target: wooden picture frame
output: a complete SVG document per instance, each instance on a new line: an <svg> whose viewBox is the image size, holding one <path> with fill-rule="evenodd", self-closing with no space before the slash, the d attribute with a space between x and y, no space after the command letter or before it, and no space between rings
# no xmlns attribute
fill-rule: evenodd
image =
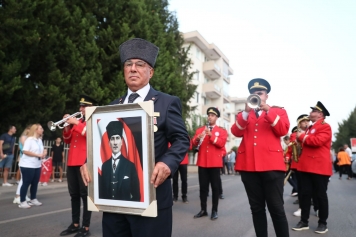
<svg viewBox="0 0 356 237"><path fill-rule="evenodd" d="M150 178L154 168L155 163L154 146L154 107L152 101L130 104L90 107L86 107L87 159L88 170L92 180L88 186L88 209L91 211L98 211L118 213L138 215L150 217L157 217L157 212L156 191L154 187L150 182ZM120 134L120 143L116 144L111 135L116 132ZM115 158L119 153L120 155L117 163ZM120 152L116 152L120 146Z"/></svg>

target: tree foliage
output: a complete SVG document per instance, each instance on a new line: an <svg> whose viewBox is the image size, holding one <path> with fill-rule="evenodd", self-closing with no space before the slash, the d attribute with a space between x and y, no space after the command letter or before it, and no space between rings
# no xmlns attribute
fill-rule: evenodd
<svg viewBox="0 0 356 237"><path fill-rule="evenodd" d="M338 123L338 132L334 133L334 135L336 139L333 143L332 146L335 151L336 151L345 144L348 144L350 148L351 147L350 140L350 138L356 138L356 106L353 111L350 114L348 119L347 120L343 120L342 123Z"/></svg>
<svg viewBox="0 0 356 237"><path fill-rule="evenodd" d="M189 111L187 103L194 93L195 86L189 83L193 75L189 71L191 63L182 47L183 39L178 29L178 22L174 14L168 11L168 0L132 0L128 1L118 0L74 0L70 1L58 0L25 0L21 1L13 0L3 0L0 9L0 100L3 104L0 108L0 130L7 131L8 124L13 124L21 131L27 124L39 122L44 126L47 137L55 135L48 132L46 124L48 120L60 120L64 114L78 111L78 104L80 94L86 94L100 101L100 105L105 105L126 92L127 88L124 81L118 49L119 45L130 38L143 38L157 45L160 49L155 69L155 74L150 83L155 89L180 97L183 107L183 114L185 119Z"/></svg>

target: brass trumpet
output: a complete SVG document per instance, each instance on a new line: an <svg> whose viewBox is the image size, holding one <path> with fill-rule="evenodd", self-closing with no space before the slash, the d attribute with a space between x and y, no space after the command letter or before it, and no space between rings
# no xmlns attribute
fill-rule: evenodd
<svg viewBox="0 0 356 237"><path fill-rule="evenodd" d="M60 129L62 129L67 126L69 125L66 121L70 118L75 117L77 117L77 121L83 118L83 116L82 112L77 112L73 114L68 116L63 119L56 122L49 121L47 124L48 128L52 131L55 131L57 126ZM79 117L76 116L81 116Z"/></svg>
<svg viewBox="0 0 356 237"><path fill-rule="evenodd" d="M248 96L247 100L247 104L251 109L255 109L260 107L261 103L261 98L256 94L250 94L252 95Z"/></svg>

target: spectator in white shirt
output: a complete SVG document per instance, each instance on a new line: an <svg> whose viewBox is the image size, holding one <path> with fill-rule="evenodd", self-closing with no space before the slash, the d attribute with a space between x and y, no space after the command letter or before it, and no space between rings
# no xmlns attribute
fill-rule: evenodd
<svg viewBox="0 0 356 237"><path fill-rule="evenodd" d="M344 148L346 153L349 155L350 158L350 162L352 159L352 152L350 148L349 148L347 144L344 144Z"/></svg>

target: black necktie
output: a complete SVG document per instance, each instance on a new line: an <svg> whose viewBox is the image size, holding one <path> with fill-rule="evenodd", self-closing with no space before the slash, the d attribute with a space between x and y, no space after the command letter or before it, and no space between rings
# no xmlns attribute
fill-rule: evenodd
<svg viewBox="0 0 356 237"><path fill-rule="evenodd" d="M139 94L134 92L132 93L131 93L128 99L128 103L133 103L136 99L137 98L139 97Z"/></svg>
<svg viewBox="0 0 356 237"><path fill-rule="evenodd" d="M257 118L259 118L259 110L255 110L256 119Z"/></svg>
<svg viewBox="0 0 356 237"><path fill-rule="evenodd" d="M209 130L212 131L213 127L211 126L209 126Z"/></svg>
<svg viewBox="0 0 356 237"><path fill-rule="evenodd" d="M113 164L113 168L115 172L116 169L116 160L120 159L118 158L120 157L116 158L113 158L114 163Z"/></svg>

